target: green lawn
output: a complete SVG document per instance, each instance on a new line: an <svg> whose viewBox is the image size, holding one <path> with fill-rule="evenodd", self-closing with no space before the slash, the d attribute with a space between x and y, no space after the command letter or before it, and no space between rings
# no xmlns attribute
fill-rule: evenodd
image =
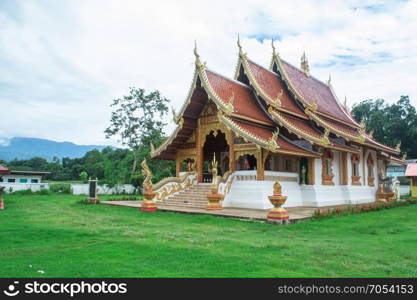
<svg viewBox="0 0 417 300"><path fill-rule="evenodd" d="M131 208L102 205L88 205L76 203L84 196L53 195L33 196L5 195L6 210L0 212L0 277L290 277L294 276L309 277L348 277L352 276L403 277L417 277L417 204L380 211L315 221L308 221L288 226L278 226L256 222L244 221L201 215L188 215L163 212L147 213Z"/></svg>

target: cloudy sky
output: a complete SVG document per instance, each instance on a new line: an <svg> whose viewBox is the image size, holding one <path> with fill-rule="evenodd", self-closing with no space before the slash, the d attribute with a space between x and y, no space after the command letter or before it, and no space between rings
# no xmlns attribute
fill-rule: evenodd
<svg viewBox="0 0 417 300"><path fill-rule="evenodd" d="M301 53L305 50L309 60L312 75L325 81L331 73L333 87L341 100L346 94L349 105L370 98L383 98L393 103L402 95L409 95L413 104L417 107L417 1L355 1L316 0L226 1L196 1L42 0L0 0L0 106L1 112L0 137L24 136L46 138L61 141L70 141L80 144L116 144L115 140L106 140L103 131L109 123L111 100L126 93L131 85L151 91L157 89L178 109L182 105L191 82L194 57L192 52L194 40L198 41L200 55L210 68L232 78L237 58L236 36L240 32L243 48L250 58L265 66L269 65L271 54L270 38L276 39L281 57L298 66ZM168 134L173 126L167 126Z"/></svg>

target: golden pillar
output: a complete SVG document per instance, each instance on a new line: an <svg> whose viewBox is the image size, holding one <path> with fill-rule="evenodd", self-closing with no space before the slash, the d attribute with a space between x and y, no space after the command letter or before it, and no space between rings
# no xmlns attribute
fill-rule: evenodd
<svg viewBox="0 0 417 300"><path fill-rule="evenodd" d="M181 162L179 157L177 155L176 160L176 177L179 177L179 174L181 170L180 171L181 166Z"/></svg>
<svg viewBox="0 0 417 300"><path fill-rule="evenodd" d="M198 175L197 179L198 183L204 182L203 181L203 147L202 142L200 118L198 120L196 132L196 170Z"/></svg>
<svg viewBox="0 0 417 300"><path fill-rule="evenodd" d="M263 155L267 155L268 154L263 152L265 151L261 148L257 150L257 158L256 156L257 162L257 180L261 181L264 180L264 159Z"/></svg>
<svg viewBox="0 0 417 300"><path fill-rule="evenodd" d="M237 169L236 168L235 154L234 149L234 136L233 132L230 132L231 136L229 148L229 169L232 173L233 172Z"/></svg>

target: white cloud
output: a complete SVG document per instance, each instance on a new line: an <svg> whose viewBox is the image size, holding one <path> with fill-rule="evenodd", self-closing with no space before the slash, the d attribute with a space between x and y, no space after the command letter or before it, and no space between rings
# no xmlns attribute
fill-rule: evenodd
<svg viewBox="0 0 417 300"><path fill-rule="evenodd" d="M172 105L178 109L182 104L189 87L193 69L192 43L197 39L201 56L213 70L232 77L237 58L236 35L240 32L244 49L252 59L268 67L271 54L270 37L280 38L278 45L281 57L298 66L301 51L305 50L309 58L312 75L325 80L331 72L333 85L340 99L347 95L349 104L368 98L384 98L391 102L398 100L401 95L410 95L412 102L417 105L417 39L417 1L299 1L145 1L47 1L6 1L0 4L0 78L0 102L2 109L2 122L0 136L30 136L92 144L106 143L103 132L109 120L111 99L126 94L130 86L145 88L148 92L159 88L163 95L172 100Z"/></svg>

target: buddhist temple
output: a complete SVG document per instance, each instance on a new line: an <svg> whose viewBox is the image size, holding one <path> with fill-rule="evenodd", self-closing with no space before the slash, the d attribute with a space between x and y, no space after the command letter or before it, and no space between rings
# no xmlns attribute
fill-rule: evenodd
<svg viewBox="0 0 417 300"><path fill-rule="evenodd" d="M269 68L260 65L249 58L238 39L239 54L234 78L229 78L210 69L202 62L196 46L194 50L195 60L195 69L189 93L180 111L174 114L174 122L178 125L173 133L156 149L152 146L151 157L155 159L174 160L176 164L176 177L168 178L155 185L156 201L162 201L167 204L193 201L176 197L183 190L202 188L213 182L212 163L214 159L218 178L218 193L222 195L222 207L268 209L272 207L268 197L273 189L274 182L279 181L288 199L285 206L323 206L372 202L376 200L376 194L381 180L385 178L386 166L392 161L401 162L399 145L393 148L374 139L371 133L366 133L364 123L355 120L346 104L341 103L335 94L330 81L322 82L312 75L306 54L302 55L300 67L296 67L281 58L272 42L272 58Z"/></svg>

